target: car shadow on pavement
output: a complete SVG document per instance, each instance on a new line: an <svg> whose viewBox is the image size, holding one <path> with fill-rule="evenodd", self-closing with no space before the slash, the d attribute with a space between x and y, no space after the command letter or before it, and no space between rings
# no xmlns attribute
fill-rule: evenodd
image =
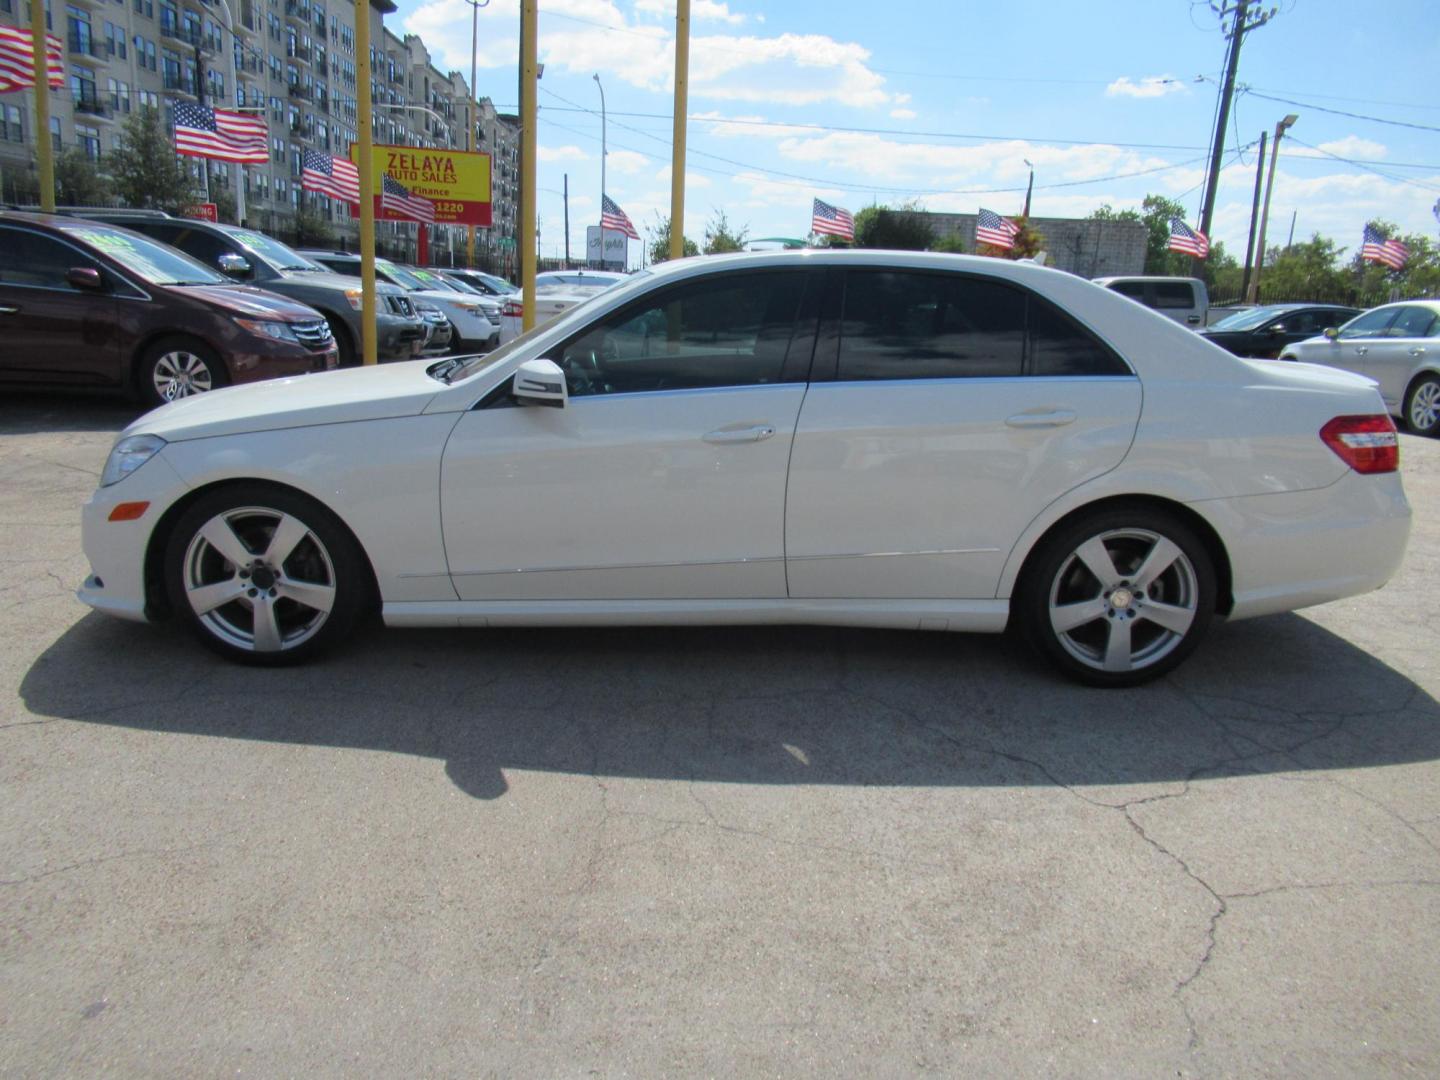
<svg viewBox="0 0 1440 1080"><path fill-rule="evenodd" d="M118 432L147 411L146 407L117 394L66 394L38 391L7 389L0 399L0 435L64 432Z"/></svg>
<svg viewBox="0 0 1440 1080"><path fill-rule="evenodd" d="M174 628L127 625L93 613L81 618L37 659L22 679L21 694L31 714L160 732L367 749L443 759L452 782L477 799L504 795L507 770L540 770L584 775L760 784L921 785L1128 785L1234 774L1375 766L1440 758L1440 706L1407 678L1352 644L1300 616L1286 615L1216 628L1197 654L1167 680L1132 691L1094 691L1065 682L1003 638L973 635L800 628L389 631L373 626L328 659L296 668L253 669L215 659Z"/></svg>

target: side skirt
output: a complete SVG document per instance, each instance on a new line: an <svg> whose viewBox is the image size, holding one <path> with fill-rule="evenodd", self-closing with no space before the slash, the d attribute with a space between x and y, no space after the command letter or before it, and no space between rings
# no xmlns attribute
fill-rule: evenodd
<svg viewBox="0 0 1440 1080"><path fill-rule="evenodd" d="M384 623L393 627L626 626L778 625L827 625L920 630L1001 633L1010 615L1008 599L973 600L781 599L733 600L699 599L695 600L593 600L388 602L382 606Z"/></svg>

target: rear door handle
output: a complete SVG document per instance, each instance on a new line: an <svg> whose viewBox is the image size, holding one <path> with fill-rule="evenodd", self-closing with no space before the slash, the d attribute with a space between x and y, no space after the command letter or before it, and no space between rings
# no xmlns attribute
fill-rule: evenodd
<svg viewBox="0 0 1440 1080"><path fill-rule="evenodd" d="M1048 411L1019 413L1008 417L1005 422L1009 426L1019 428L1057 427L1072 423L1077 417L1076 411L1066 409L1057 409Z"/></svg>
<svg viewBox="0 0 1440 1080"><path fill-rule="evenodd" d="M19 308L14 306L0 306L0 314L12 314L18 312Z"/></svg>
<svg viewBox="0 0 1440 1080"><path fill-rule="evenodd" d="M734 429L720 429L704 434L704 441L714 444L728 444L756 442L772 437L775 433L775 427L766 425L761 425L746 428Z"/></svg>
<svg viewBox="0 0 1440 1080"><path fill-rule="evenodd" d="M1360 346L1355 348L1355 350L1358 355L1365 355L1369 352L1368 347Z"/></svg>

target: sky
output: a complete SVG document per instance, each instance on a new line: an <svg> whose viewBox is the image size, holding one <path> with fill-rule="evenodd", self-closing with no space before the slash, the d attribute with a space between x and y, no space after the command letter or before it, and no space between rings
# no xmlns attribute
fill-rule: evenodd
<svg viewBox="0 0 1440 1080"><path fill-rule="evenodd" d="M1180 200L1197 226L1226 45L1214 7L1189 0L1113 0L1105 5L1052 0L980 4L959 0L692 0L685 233L698 242L717 211L752 238L805 236L814 197L852 210L915 200L929 210L1019 212L1032 161L1034 217L1082 217L1101 205L1137 207L1148 192ZM1366 220L1379 217L1434 238L1440 231L1440 99L1432 93L1440 59L1440 24L1424 0L1278 0L1271 20L1245 36L1211 236L1243 259L1255 180L1256 140L1289 112L1299 116L1282 145L1270 214L1269 240L1306 239L1318 231L1354 251ZM542 255L564 254L563 186L568 175L571 253L583 258L585 225L598 223L601 148L600 79L608 112L607 191L644 235L669 208L675 0L540 0L539 212ZM492 0L478 12L477 87L503 111L516 111L519 0ZM402 0L387 26L423 36L440 66L469 74L472 8L466 0ZM631 242L631 264L639 265L642 245Z"/></svg>

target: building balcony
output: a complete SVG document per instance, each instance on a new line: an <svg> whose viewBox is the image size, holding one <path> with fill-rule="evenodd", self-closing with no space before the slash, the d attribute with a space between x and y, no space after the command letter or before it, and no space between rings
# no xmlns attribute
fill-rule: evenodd
<svg viewBox="0 0 1440 1080"><path fill-rule="evenodd" d="M109 120L114 117L109 102L100 98L95 90L85 90L74 101L74 111L77 116L83 115L91 119Z"/></svg>
<svg viewBox="0 0 1440 1080"><path fill-rule="evenodd" d="M292 47L287 46L286 56L309 65L312 60L312 52L311 48L298 44Z"/></svg>
<svg viewBox="0 0 1440 1080"><path fill-rule="evenodd" d="M308 29L312 22L312 10L309 4L299 0L286 0L285 9L286 18Z"/></svg>
<svg viewBox="0 0 1440 1080"><path fill-rule="evenodd" d="M309 101L313 99L313 90L299 83L293 83L288 85L288 94L292 98Z"/></svg>
<svg viewBox="0 0 1440 1080"><path fill-rule="evenodd" d="M195 85L193 77L183 73L166 72L163 77L163 87L167 91L180 93L195 97Z"/></svg>
<svg viewBox="0 0 1440 1080"><path fill-rule="evenodd" d="M92 67L108 63L108 58L103 43L86 34L76 32L72 30L67 37L67 49L69 60Z"/></svg>

